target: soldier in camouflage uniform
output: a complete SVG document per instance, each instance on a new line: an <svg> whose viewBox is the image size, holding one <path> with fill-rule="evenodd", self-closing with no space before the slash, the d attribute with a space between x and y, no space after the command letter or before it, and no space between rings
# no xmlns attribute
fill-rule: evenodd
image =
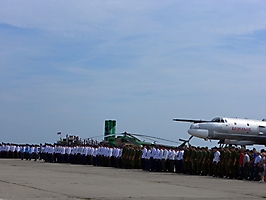
<svg viewBox="0 0 266 200"><path fill-rule="evenodd" d="M212 163L214 156L213 149L214 148L210 149L208 155L209 155L208 158L208 174L209 176L213 176L213 170Z"/></svg>
<svg viewBox="0 0 266 200"><path fill-rule="evenodd" d="M202 166L202 162L203 158L202 148L198 147L197 148L197 158L196 159L197 161L196 166L197 164L196 174L199 175L200 175L202 170L201 171Z"/></svg>
<svg viewBox="0 0 266 200"><path fill-rule="evenodd" d="M134 163L136 163L134 165L135 169L141 169L141 164L142 150L140 148L136 148L135 157Z"/></svg>
<svg viewBox="0 0 266 200"><path fill-rule="evenodd" d="M231 157L230 155L229 169L230 173L229 178L231 179L236 177L237 176L237 172L235 171L237 163L236 161L237 157L236 150L235 152L235 147L231 147L230 149L231 155L230 153Z"/></svg>
<svg viewBox="0 0 266 200"><path fill-rule="evenodd" d="M136 149L134 147L130 147L129 150L128 164L129 164L128 168L131 169L133 169L135 166L134 159L135 161Z"/></svg>
<svg viewBox="0 0 266 200"><path fill-rule="evenodd" d="M183 174L187 174L188 172L187 166L188 156L188 151L189 151L187 147L185 146L184 145L184 149L183 162Z"/></svg>
<svg viewBox="0 0 266 200"><path fill-rule="evenodd" d="M201 170L201 174L199 175L206 176L208 171L207 170L208 164L207 166L208 160L208 155L207 150L208 152L208 147L204 148L202 148L202 155Z"/></svg>
<svg viewBox="0 0 266 200"><path fill-rule="evenodd" d="M193 147L191 145L188 150L187 161L187 174L192 174L192 158L191 160L192 156L192 151Z"/></svg>
<svg viewBox="0 0 266 200"><path fill-rule="evenodd" d="M238 166L240 156L241 154L241 152L239 148L236 148L235 151L236 151L236 155L234 169L234 177L235 179L239 179L240 175L239 177L239 164Z"/></svg>
<svg viewBox="0 0 266 200"><path fill-rule="evenodd" d="M125 169L129 168L128 167L128 155L129 157L128 153L129 155L129 150L127 146L125 146L123 147L122 156L122 164Z"/></svg>
<svg viewBox="0 0 266 200"><path fill-rule="evenodd" d="M191 161L192 173L190 174L195 175L196 175L197 165L197 149L194 147L192 147Z"/></svg>
<svg viewBox="0 0 266 200"><path fill-rule="evenodd" d="M219 148L220 156L220 162L218 164L218 176L221 178L223 178L225 172L224 171L224 162L225 158L224 160L225 154L225 152L223 148Z"/></svg>
<svg viewBox="0 0 266 200"><path fill-rule="evenodd" d="M224 163L225 176L228 178L229 178L231 173L230 170L231 154L231 152L228 147L225 147Z"/></svg>

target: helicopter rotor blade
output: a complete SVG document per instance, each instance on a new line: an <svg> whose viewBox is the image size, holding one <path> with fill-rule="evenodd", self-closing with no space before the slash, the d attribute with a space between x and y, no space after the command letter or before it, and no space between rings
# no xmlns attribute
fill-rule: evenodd
<svg viewBox="0 0 266 200"><path fill-rule="evenodd" d="M155 139L169 142L174 143L181 144L178 142L174 141L166 139L165 139L158 137L151 136L147 135L139 134L131 133L131 135L140 136L138 137L143 137L151 139Z"/></svg>

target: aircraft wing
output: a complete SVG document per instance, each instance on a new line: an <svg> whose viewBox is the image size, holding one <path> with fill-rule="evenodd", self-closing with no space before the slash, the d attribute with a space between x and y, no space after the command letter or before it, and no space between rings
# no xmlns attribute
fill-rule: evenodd
<svg viewBox="0 0 266 200"><path fill-rule="evenodd" d="M191 119L173 119L173 121L184 122L198 123L211 122L206 120Z"/></svg>

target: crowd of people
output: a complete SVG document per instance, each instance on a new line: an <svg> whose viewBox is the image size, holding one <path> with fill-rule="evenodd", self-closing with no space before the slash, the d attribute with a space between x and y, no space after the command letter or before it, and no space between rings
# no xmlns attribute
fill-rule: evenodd
<svg viewBox="0 0 266 200"><path fill-rule="evenodd" d="M194 146L186 147L187 146L177 148L153 145L140 147L132 146L115 147L104 144L92 145L83 145L67 146L46 144L44 145L30 145L0 144L0 158L17 158L23 160L41 160L52 163L64 163L90 165L97 166L131 169L141 169L145 171L156 172L161 172L180 173L190 175L210 176L223 178L244 180L250 180L262 182L266 182L266 153L264 150L258 151L256 149L250 150L243 148L238 148L233 146L221 148L195 147Z"/></svg>

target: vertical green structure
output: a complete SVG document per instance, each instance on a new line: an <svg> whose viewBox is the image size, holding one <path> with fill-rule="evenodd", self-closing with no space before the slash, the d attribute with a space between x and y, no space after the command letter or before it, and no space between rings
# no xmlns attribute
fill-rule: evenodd
<svg viewBox="0 0 266 200"><path fill-rule="evenodd" d="M114 120L105 120L104 129L104 140L106 141L110 141L108 140L113 139L115 138L116 128L116 121Z"/></svg>

